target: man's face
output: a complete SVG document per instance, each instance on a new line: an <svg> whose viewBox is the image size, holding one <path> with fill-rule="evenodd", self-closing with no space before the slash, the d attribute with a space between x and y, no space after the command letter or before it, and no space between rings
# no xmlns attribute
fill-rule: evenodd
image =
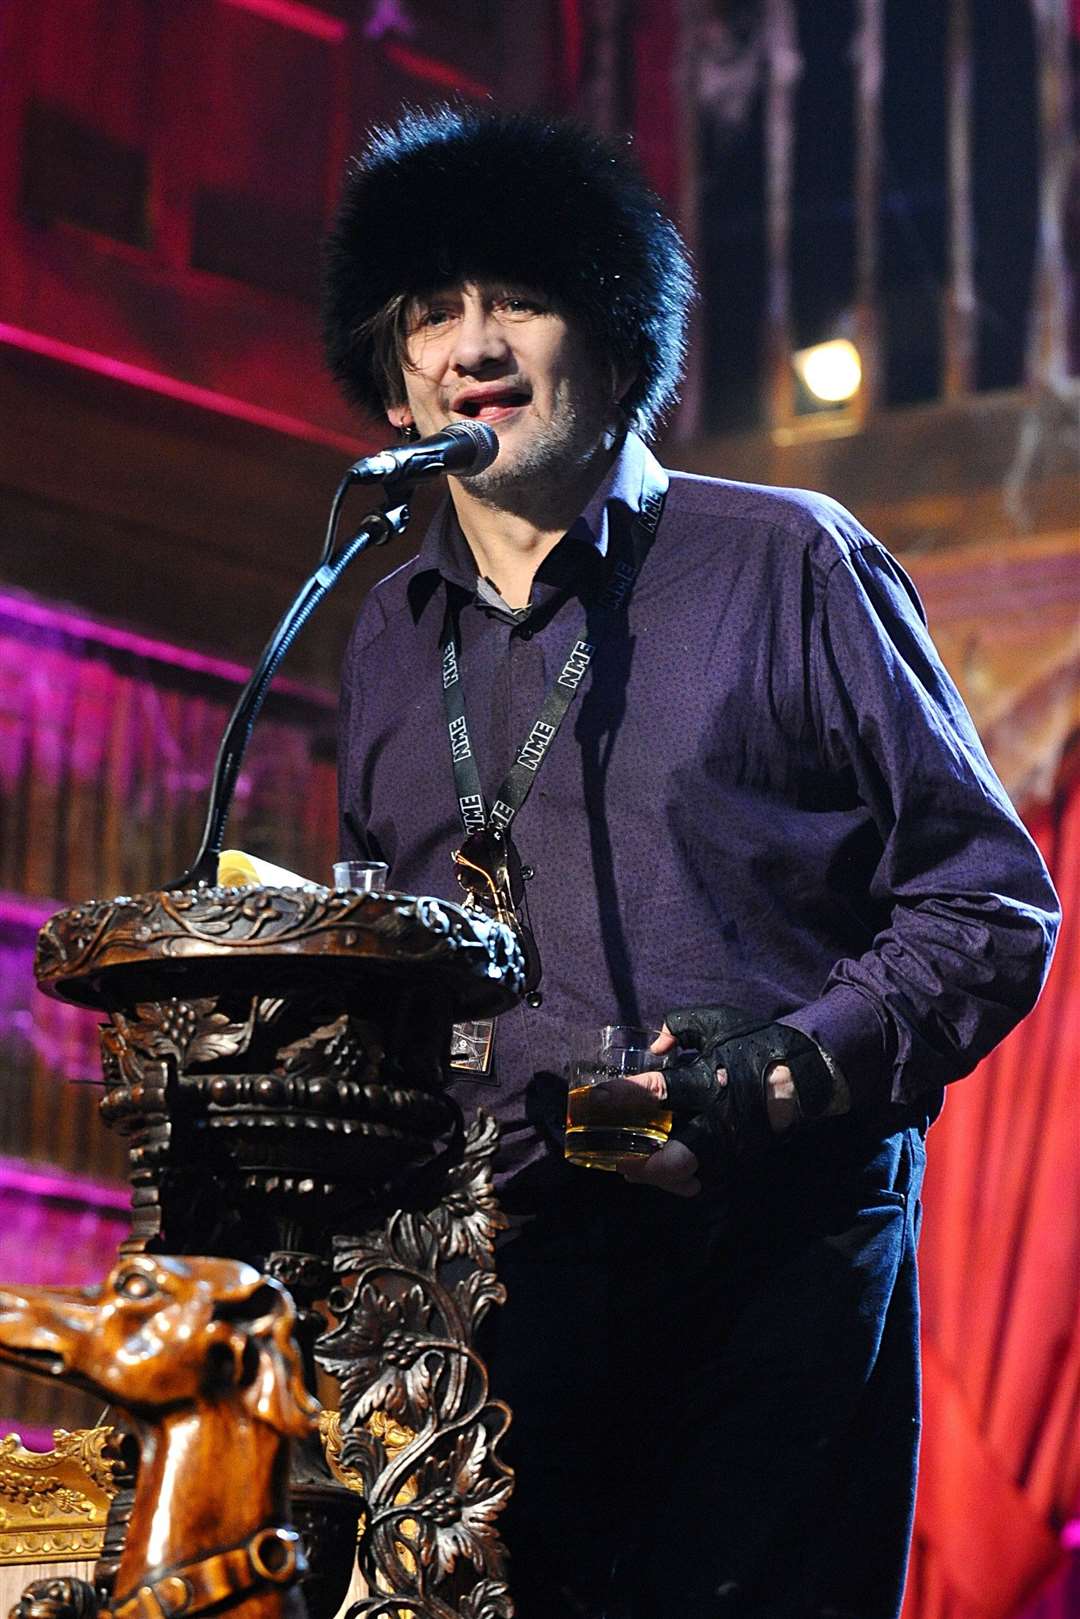
<svg viewBox="0 0 1080 1619"><path fill-rule="evenodd" d="M408 312L404 381L407 403L388 412L396 426L413 424L423 437L459 420L481 420L493 428L501 442L498 458L486 472L461 480L472 495L496 503L539 478L553 484L576 477L592 458L615 418L614 386L574 325L552 309L551 302L532 290L486 282L450 288L424 300L416 300Z"/></svg>

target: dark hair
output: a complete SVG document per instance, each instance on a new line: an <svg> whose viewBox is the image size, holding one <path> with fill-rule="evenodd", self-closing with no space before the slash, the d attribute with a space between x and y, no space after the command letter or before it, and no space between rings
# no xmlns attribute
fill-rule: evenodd
<svg viewBox="0 0 1080 1619"><path fill-rule="evenodd" d="M530 115L445 106L429 111L407 111L395 125L374 131L365 150L350 163L338 216L327 241L324 314L328 361L347 398L375 416L401 396L400 364L407 307L412 299L465 281L498 279L544 291L562 312L576 320L593 348L619 374L634 376L621 405L634 426L648 433L677 397L694 283L679 233L625 151L577 125Z"/></svg>
<svg viewBox="0 0 1080 1619"><path fill-rule="evenodd" d="M372 378L382 405L402 404L406 400L402 374L406 363L406 352L408 316L413 297L411 293L396 293L356 330L360 346L370 346L370 361Z"/></svg>

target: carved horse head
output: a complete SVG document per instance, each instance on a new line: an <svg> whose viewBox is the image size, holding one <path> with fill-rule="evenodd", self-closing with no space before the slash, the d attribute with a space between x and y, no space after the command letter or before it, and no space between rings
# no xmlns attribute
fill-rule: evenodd
<svg viewBox="0 0 1080 1619"><path fill-rule="evenodd" d="M243 1606L252 1619L279 1614L304 1561L287 1518L287 1440L310 1434L318 1407L304 1387L300 1357L293 1338L295 1311L286 1290L240 1261L139 1254L119 1262L100 1289L0 1288L0 1360L32 1372L64 1379L128 1411L141 1429L142 1457L112 1612L120 1619L192 1619L206 1607Z"/></svg>
<svg viewBox="0 0 1080 1619"><path fill-rule="evenodd" d="M0 1358L27 1370L63 1378L145 1419L184 1403L196 1403L236 1390L252 1416L287 1436L302 1437L310 1433L317 1408L304 1387L300 1358L292 1337L295 1313L286 1291L242 1262L217 1258L183 1258L142 1254L120 1261L100 1289L69 1291L50 1288L0 1289Z"/></svg>

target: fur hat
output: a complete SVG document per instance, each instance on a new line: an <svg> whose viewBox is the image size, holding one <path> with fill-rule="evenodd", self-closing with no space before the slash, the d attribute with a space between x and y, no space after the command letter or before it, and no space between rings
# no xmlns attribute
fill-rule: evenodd
<svg viewBox="0 0 1080 1619"><path fill-rule="evenodd" d="M397 294L419 295L474 279L503 279L545 292L565 314L577 320L599 355L619 372L636 376L621 404L631 423L647 433L675 400L684 362L687 316L694 289L686 252L677 230L627 154L578 125L533 115L444 106L428 111L407 111L395 125L374 131L364 152L350 163L338 216L327 241L324 310L329 365L348 399L378 417L386 407L368 322Z"/></svg>

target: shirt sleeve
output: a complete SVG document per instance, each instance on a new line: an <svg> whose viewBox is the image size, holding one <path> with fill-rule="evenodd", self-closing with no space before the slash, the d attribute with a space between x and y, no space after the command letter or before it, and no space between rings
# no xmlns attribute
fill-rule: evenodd
<svg viewBox="0 0 1080 1619"><path fill-rule="evenodd" d="M1056 896L1041 858L991 767L958 692L940 662L911 581L881 547L871 542L834 561L826 578L808 656L820 743L832 769L851 771L859 795L874 818L883 845L869 896L887 920L864 955L836 962L818 999L782 1019L807 1034L834 1057L849 1083L855 1105L909 1101L967 1074L1034 1005L1049 965L1059 918Z"/></svg>

